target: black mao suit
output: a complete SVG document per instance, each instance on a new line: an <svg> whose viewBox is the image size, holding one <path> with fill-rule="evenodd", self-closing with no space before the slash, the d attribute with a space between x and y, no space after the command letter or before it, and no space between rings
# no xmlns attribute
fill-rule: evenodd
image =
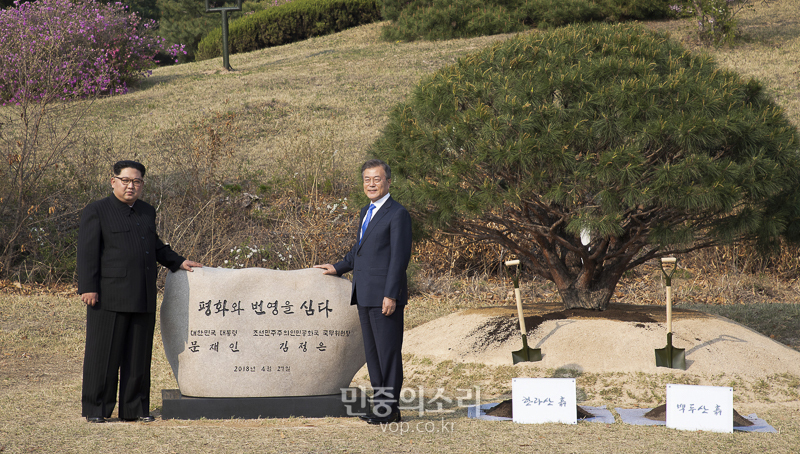
<svg viewBox="0 0 800 454"><path fill-rule="evenodd" d="M403 339L403 320L404 308L408 301L408 291L406 271L410 259L412 235L410 214L403 206L389 197L372 218L359 244L358 240L343 260L333 265L338 275L353 270L353 281L351 303L358 306L368 370L374 392L373 403L377 414L387 414L391 411L398 411L398 405L403 379L401 348ZM386 316L380 313L384 296L396 299L397 308L392 315ZM364 207L361 213L358 232L369 207Z"/></svg>
<svg viewBox="0 0 800 454"><path fill-rule="evenodd" d="M80 222L77 263L79 285L78 294L98 292L100 301L93 306L87 306L87 327L82 396L82 415L88 417L110 417L115 405L117 385L117 374L119 370L119 418L128 419L149 415L150 369L155 322L158 262L173 271L178 270L185 259L161 242L156 232L154 207L138 199L131 208L113 195L92 203L83 210Z"/></svg>

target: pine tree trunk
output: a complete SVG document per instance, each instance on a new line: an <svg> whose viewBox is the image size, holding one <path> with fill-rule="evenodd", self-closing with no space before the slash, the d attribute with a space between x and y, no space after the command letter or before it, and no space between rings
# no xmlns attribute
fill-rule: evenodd
<svg viewBox="0 0 800 454"><path fill-rule="evenodd" d="M580 288L574 283L568 287L558 289L565 309L589 309L602 311L606 309L616 286L616 282L610 283L604 280L602 283L599 283L592 288Z"/></svg>

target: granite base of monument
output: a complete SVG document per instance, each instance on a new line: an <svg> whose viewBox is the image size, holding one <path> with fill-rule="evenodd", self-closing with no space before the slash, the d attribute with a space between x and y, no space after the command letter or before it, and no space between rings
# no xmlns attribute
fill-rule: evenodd
<svg viewBox="0 0 800 454"><path fill-rule="evenodd" d="M233 418L242 419L304 417L353 417L367 412L368 400L360 388L347 388L347 401L343 401L342 393L315 396L277 397L241 397L231 398L209 397L193 397L183 396L178 389L162 389L162 419L229 419Z"/></svg>

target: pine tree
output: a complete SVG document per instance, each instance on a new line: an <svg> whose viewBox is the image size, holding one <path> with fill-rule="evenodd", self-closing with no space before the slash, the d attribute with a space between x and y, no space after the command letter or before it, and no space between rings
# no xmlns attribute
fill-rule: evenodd
<svg viewBox="0 0 800 454"><path fill-rule="evenodd" d="M800 241L800 161L796 130L755 80L743 81L737 74L719 68L709 56L692 54L665 36L633 24L567 26L547 32L523 34L471 56L424 79L407 101L396 108L382 137L374 145L371 153L393 165L393 193L428 227L500 244L519 256L532 272L555 283L566 308L605 309L622 274L655 258L737 241L753 240L765 250L778 247L782 237Z"/></svg>

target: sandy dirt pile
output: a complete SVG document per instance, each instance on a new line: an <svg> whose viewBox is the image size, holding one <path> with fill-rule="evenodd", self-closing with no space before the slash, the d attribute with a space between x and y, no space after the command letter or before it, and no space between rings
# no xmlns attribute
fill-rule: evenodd
<svg viewBox="0 0 800 454"><path fill-rule="evenodd" d="M610 372L677 373L713 375L724 374L755 378L784 373L800 375L800 353L763 335L723 317L676 309L673 313L673 347L685 349L687 371L656 367L654 350L666 347L665 307L611 305L608 311L562 311L557 306L525 305L525 314L529 347L542 349L543 360L535 365L544 368L569 368L584 372L603 373ZM403 352L440 361L472 362L495 366L512 364L511 352L523 348L514 306L461 311L429 322L405 333Z"/></svg>

